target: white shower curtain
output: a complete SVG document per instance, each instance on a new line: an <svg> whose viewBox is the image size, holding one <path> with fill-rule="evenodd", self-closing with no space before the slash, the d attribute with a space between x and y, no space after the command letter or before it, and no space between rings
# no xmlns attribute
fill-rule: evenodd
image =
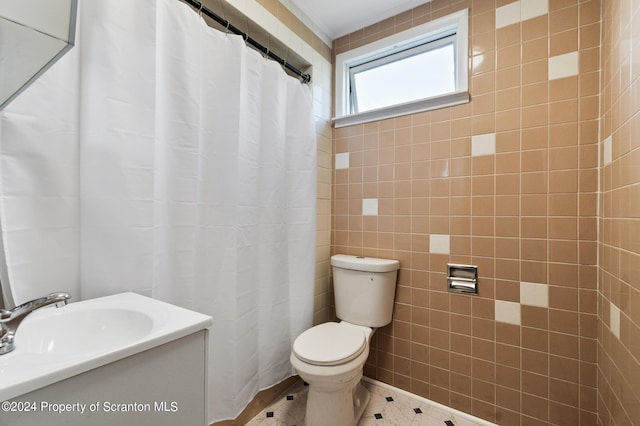
<svg viewBox="0 0 640 426"><path fill-rule="evenodd" d="M208 314L213 317L209 353L209 415L211 421L234 418L258 390L271 386L292 374L288 359L293 339L312 323L315 246L316 152L310 88L285 74L279 65L246 48L241 38L212 30L187 6L176 0L95 0L80 2L79 41L74 49L2 113L0 133L0 219L10 287L17 302L54 290L68 290L78 300L131 290Z"/></svg>

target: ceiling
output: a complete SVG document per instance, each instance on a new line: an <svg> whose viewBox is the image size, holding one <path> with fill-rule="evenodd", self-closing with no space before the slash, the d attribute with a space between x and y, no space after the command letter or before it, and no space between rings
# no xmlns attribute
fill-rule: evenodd
<svg viewBox="0 0 640 426"><path fill-rule="evenodd" d="M333 40L347 34L370 25L376 23L430 1L428 0L313 0L290 0L294 4L316 24L318 28Z"/></svg>

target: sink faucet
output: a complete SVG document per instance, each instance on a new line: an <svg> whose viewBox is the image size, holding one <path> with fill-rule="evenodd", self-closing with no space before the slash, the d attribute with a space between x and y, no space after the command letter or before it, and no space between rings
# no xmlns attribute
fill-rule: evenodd
<svg viewBox="0 0 640 426"><path fill-rule="evenodd" d="M14 337L19 325L27 315L36 310L43 307L54 304L58 308L66 305L70 295L64 292L56 292L40 298L29 301L9 310L4 309L0 309L0 355L8 353L15 349Z"/></svg>

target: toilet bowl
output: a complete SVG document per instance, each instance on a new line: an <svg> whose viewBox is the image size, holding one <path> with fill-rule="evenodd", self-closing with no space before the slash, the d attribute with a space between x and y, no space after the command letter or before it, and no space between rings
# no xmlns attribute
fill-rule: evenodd
<svg viewBox="0 0 640 426"><path fill-rule="evenodd" d="M370 399L369 393L360 382L363 375L363 368L369 354L369 344L376 327L381 327L391 322L399 261L392 260L339 255L331 257L337 318L342 322L328 322L313 327L299 335L293 345L290 362L300 376L309 386L306 409L305 422L306 426L353 426L357 424Z"/></svg>
<svg viewBox="0 0 640 426"><path fill-rule="evenodd" d="M295 341L290 359L292 365L303 380L309 384L305 421L306 426L351 426L356 424L369 401L369 391L360 384L363 373L363 367L369 355L369 343L374 330L370 328L344 322L332 322L324 323L305 331Z"/></svg>

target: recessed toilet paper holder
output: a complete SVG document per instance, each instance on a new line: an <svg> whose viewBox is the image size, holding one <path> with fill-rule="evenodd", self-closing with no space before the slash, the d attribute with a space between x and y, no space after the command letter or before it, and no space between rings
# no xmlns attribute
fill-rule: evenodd
<svg viewBox="0 0 640 426"><path fill-rule="evenodd" d="M477 266L454 264L447 264L447 281L448 291L452 292L463 293L477 294L477 279L478 275L477 270Z"/></svg>

